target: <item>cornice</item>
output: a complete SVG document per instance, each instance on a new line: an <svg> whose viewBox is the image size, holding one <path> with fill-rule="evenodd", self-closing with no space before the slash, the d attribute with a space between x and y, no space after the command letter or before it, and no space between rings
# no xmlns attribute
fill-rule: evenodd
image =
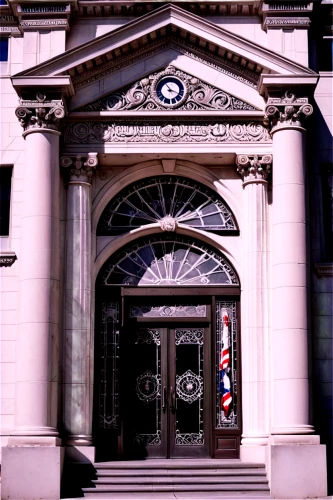
<svg viewBox="0 0 333 500"><path fill-rule="evenodd" d="M244 64L252 68L253 72L259 74L264 70L265 73L273 72L277 73L304 74L313 74L312 70L279 55L237 35L229 32L204 19L173 5L169 4L130 22L107 34L101 36L37 66L20 73L20 75L38 75L43 76L59 74L68 71L79 74L86 70L85 65L89 60L96 67L100 66L113 59L112 51L116 50L121 55L123 47L132 49L144 40L149 43L151 33L154 39L158 35L164 38L169 29L172 37L179 37L186 41L191 34L191 38L198 47L206 47L206 50L214 55L221 50L228 54L228 60L237 61L240 67Z"/></svg>

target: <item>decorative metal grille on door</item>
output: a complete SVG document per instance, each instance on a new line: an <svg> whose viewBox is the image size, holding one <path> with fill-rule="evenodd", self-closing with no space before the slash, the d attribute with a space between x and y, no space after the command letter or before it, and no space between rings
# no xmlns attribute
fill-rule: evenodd
<svg viewBox="0 0 333 500"><path fill-rule="evenodd" d="M174 438L176 446L187 445L204 445L204 341L204 328L186 328L175 330L176 381L175 408L175 417L176 425Z"/></svg>

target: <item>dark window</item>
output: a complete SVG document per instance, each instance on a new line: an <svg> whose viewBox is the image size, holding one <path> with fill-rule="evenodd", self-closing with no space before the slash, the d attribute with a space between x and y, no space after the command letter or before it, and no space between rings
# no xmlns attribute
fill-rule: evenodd
<svg viewBox="0 0 333 500"><path fill-rule="evenodd" d="M2 167L0 170L0 236L8 236L9 234L10 203L11 187L12 168L6 167Z"/></svg>
<svg viewBox="0 0 333 500"><path fill-rule="evenodd" d="M8 61L8 38L0 38L0 60L1 62Z"/></svg>

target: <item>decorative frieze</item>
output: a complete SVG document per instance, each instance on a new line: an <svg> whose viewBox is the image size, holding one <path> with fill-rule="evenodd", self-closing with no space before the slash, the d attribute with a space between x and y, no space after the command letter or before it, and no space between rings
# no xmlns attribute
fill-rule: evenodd
<svg viewBox="0 0 333 500"><path fill-rule="evenodd" d="M46 95L42 93L37 93L36 100L27 100L21 99L20 102L21 105L16 109L15 113L25 131L36 129L48 129L58 131L61 120L65 115L64 105L62 100L47 100Z"/></svg>
<svg viewBox="0 0 333 500"><path fill-rule="evenodd" d="M253 142L268 143L272 141L269 132L261 123L251 122L228 122L224 121L218 122L188 121L160 121L156 122L150 120L140 124L136 122L95 122L89 121L69 124L65 133L65 143L70 144L95 144L153 143L210 143L215 144L228 142L235 143L249 143Z"/></svg>
<svg viewBox="0 0 333 500"><path fill-rule="evenodd" d="M79 111L108 111L131 110L162 110L168 108L175 107L179 110L257 110L253 106L211 85L206 83L191 75L175 68L174 66L170 65L164 71L151 74L144 78L126 87L104 97L79 109Z"/></svg>
<svg viewBox="0 0 333 500"><path fill-rule="evenodd" d="M308 97L299 98L290 91L286 91L283 97L272 97L268 98L265 114L265 123L273 132L275 128L287 126L302 126L304 119L311 115L313 113L313 109L312 105L308 103Z"/></svg>
<svg viewBox="0 0 333 500"><path fill-rule="evenodd" d="M67 20L68 19L40 19L36 20L22 20L20 24L20 26L23 30L32 29L43 29L48 28L69 29L69 24Z"/></svg>
<svg viewBox="0 0 333 500"><path fill-rule="evenodd" d="M309 17L267 17L264 23L264 28L310 28L311 21Z"/></svg>
<svg viewBox="0 0 333 500"><path fill-rule="evenodd" d="M245 154L241 154L236 157L237 170L242 177L244 184L252 182L266 182L269 174L271 170L272 160L272 154L256 155L251 154L247 155Z"/></svg>
<svg viewBox="0 0 333 500"><path fill-rule="evenodd" d="M60 165L68 170L69 175L71 181L75 180L79 180L85 182L91 182L91 178L98 164L98 158L96 152L92 152L90 153L81 155L81 154L73 156L67 156L61 157L60 161Z"/></svg>

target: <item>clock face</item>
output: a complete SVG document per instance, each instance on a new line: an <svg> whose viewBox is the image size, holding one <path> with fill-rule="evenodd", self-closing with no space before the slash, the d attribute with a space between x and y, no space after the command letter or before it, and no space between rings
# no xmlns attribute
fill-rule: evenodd
<svg viewBox="0 0 333 500"><path fill-rule="evenodd" d="M184 85L181 80L176 77L172 76L167 76L158 81L156 88L156 95L161 104L170 107L174 107L178 105L185 97L185 90Z"/></svg>

